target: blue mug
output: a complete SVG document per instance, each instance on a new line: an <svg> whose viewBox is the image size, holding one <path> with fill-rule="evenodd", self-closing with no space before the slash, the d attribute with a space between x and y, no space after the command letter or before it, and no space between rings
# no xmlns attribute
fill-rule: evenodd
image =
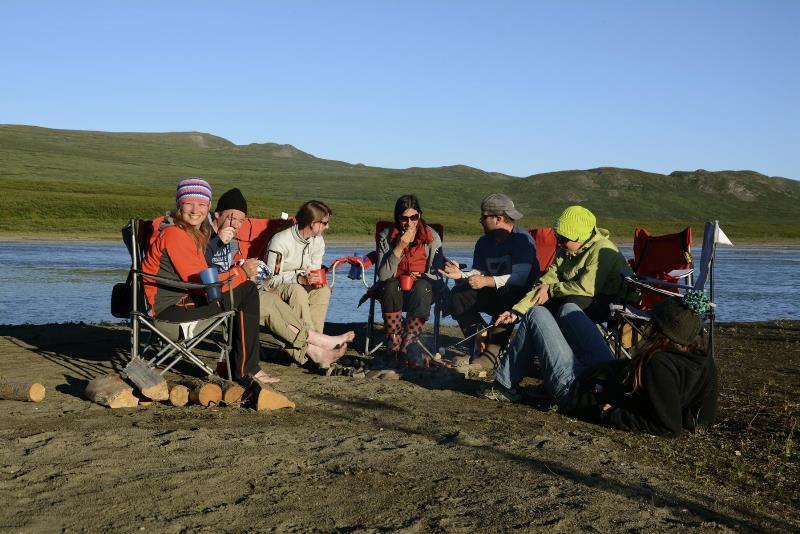
<svg viewBox="0 0 800 534"><path fill-rule="evenodd" d="M218 269L215 265L200 272L199 275L202 283L207 284L217 282L219 281L218 273ZM211 302L222 299L221 288L218 286L214 287L210 287L206 288L208 302Z"/></svg>

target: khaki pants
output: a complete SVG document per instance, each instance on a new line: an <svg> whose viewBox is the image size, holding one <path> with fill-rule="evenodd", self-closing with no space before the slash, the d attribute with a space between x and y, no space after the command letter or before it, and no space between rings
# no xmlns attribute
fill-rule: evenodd
<svg viewBox="0 0 800 534"><path fill-rule="evenodd" d="M306 351L308 344L308 328L304 322L281 297L278 293L261 289L259 293L260 321L270 332L274 336L284 344L283 349L291 358L301 365L307 361ZM290 326L297 330L296 333Z"/></svg>
<svg viewBox="0 0 800 534"><path fill-rule="evenodd" d="M303 321L307 327L320 333L323 333L325 320L331 295L331 289L327 286L316 288L309 286L304 286L297 284L281 284L275 288L279 295L289 306Z"/></svg>

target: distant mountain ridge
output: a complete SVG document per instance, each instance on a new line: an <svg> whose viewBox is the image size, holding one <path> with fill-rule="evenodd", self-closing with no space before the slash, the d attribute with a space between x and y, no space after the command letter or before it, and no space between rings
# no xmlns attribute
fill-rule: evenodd
<svg viewBox="0 0 800 534"><path fill-rule="evenodd" d="M283 211L293 212L298 203L311 197L329 201L336 214L333 232L369 235L372 221L390 216L395 197L413 191L420 196L428 219L446 223L449 234L474 235L480 231L476 218L481 197L496 190L510 195L525 215L524 226L548 225L566 205L579 202L595 212L600 223L625 239L638 224L663 232L717 217L730 232L748 239L800 239L800 182L780 177L769 177L754 171L675 171L667 175L632 169L609 167L581 170L567 170L516 177L460 165L426 168L390 169L319 158L288 144L266 143L236 145L221 137L201 132L138 133L61 130L19 125L0 125L0 176L4 193L0 200L0 234L18 233L18 218L30 221L26 229L33 234L61 234L89 226L95 234L115 233L121 221L168 207L179 176L200 175L209 179L217 193L234 185L244 190L255 214L268 215Z"/></svg>

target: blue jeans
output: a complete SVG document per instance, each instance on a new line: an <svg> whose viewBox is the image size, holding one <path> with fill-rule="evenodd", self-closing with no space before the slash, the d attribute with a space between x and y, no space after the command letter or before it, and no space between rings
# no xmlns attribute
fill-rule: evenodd
<svg viewBox="0 0 800 534"><path fill-rule="evenodd" d="M561 306L555 316L545 307L537 306L528 311L521 320L519 328L496 372L496 381L508 388L516 387L527 373L534 355L538 355L540 360L541 376L547 391L551 394L562 409L568 406L570 399L570 392L573 384L583 371L596 365L613 359L610 349L595 325L576 304L569 303Z"/></svg>

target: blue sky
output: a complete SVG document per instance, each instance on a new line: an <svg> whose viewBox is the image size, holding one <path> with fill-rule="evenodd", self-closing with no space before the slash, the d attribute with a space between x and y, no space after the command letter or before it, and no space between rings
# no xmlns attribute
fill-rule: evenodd
<svg viewBox="0 0 800 534"><path fill-rule="evenodd" d="M543 2L369 1L84 2L0 0L0 123L112 131L205 131L241 144L260 142L288 143L320 157L395 168L464 164L519 176L556 170L616 166L666 173L676 170L752 169L769 175L800 179L800 1L561 1Z"/></svg>

